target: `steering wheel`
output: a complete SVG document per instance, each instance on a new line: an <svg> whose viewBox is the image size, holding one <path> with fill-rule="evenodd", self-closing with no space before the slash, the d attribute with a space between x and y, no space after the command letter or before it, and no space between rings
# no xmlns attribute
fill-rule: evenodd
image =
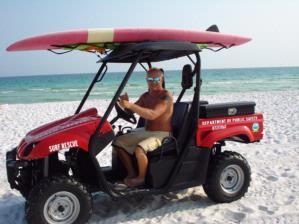
<svg viewBox="0 0 299 224"><path fill-rule="evenodd" d="M124 110L119 104L120 103L116 102L115 107L117 113L117 117L121 118L130 123L134 124L138 123L137 122L136 118L132 112L128 110Z"/></svg>

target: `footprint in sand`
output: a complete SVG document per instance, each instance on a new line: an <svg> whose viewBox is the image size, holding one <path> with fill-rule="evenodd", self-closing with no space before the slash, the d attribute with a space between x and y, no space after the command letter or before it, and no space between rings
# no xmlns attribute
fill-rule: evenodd
<svg viewBox="0 0 299 224"><path fill-rule="evenodd" d="M266 212L270 215L273 215L275 212L268 210L269 209L265 206L258 206L258 209L262 211Z"/></svg>
<svg viewBox="0 0 299 224"><path fill-rule="evenodd" d="M289 196L285 203L285 205L289 205L292 204L295 199L295 197L293 196Z"/></svg>
<svg viewBox="0 0 299 224"><path fill-rule="evenodd" d="M234 221L240 222L241 221L246 217L246 214L244 213L238 212L228 211L225 216L226 216Z"/></svg>
<svg viewBox="0 0 299 224"><path fill-rule="evenodd" d="M242 211L244 211L244 213L249 214L250 213L254 213L254 210L248 207L244 206L243 205Z"/></svg>
<svg viewBox="0 0 299 224"><path fill-rule="evenodd" d="M278 177L272 176L268 176L267 179L271 181L277 181L278 179Z"/></svg>
<svg viewBox="0 0 299 224"><path fill-rule="evenodd" d="M288 173L285 172L280 175L283 177L288 177Z"/></svg>

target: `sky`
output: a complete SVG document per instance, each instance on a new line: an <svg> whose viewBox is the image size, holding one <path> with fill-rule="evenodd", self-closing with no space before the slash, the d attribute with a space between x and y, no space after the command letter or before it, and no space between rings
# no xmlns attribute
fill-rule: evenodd
<svg viewBox="0 0 299 224"><path fill-rule="evenodd" d="M0 77L7 76L53 74L84 73L96 72L99 66L96 62L98 59L95 55L83 52L74 52L62 55L56 55L46 51L6 52L6 48L12 43L25 38L46 33L86 28L126 28L139 27L193 29L204 30L213 24L217 24L221 32L225 33L251 37L252 41L244 45L215 53L207 51L202 52L202 68L272 67L287 66L299 66L298 54L299 50L299 12L299 0L268 0L263 1L257 0L246 1L228 0L212 0L208 1L196 0L161 0L143 1L131 0L121 1L111 0L107 1L91 0L87 1L69 0L33 1L1 0L0 15ZM153 65L162 67L166 70L181 69L186 61L185 59L179 59ZM123 71L127 66L118 64L110 66L110 71Z"/></svg>

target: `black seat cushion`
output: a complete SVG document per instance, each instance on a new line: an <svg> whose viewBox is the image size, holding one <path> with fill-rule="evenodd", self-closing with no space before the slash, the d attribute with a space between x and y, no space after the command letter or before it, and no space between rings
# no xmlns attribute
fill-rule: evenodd
<svg viewBox="0 0 299 224"><path fill-rule="evenodd" d="M174 156L178 155L179 151L178 153L177 149L178 151L175 140L170 138L168 138L161 146L156 149L152 151L147 152L148 157L151 158L158 157L160 159L161 155L162 157L161 153L163 154L163 158L165 156ZM150 160L151 162L151 159Z"/></svg>
<svg viewBox="0 0 299 224"><path fill-rule="evenodd" d="M184 125L184 123L186 120L190 105L189 103L185 102L179 102L174 104L174 107L172 119L172 129L173 129L172 133L175 138L178 139L179 135L180 132Z"/></svg>

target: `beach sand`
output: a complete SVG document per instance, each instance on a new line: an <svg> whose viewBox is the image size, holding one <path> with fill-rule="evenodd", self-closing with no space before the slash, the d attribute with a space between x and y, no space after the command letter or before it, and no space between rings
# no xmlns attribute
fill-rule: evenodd
<svg viewBox="0 0 299 224"><path fill-rule="evenodd" d="M264 92L242 93L210 95L200 97L212 103L246 100L257 102L256 111L264 114L265 123L264 138L261 142L252 144L228 143L224 149L239 152L248 160L252 170L252 182L247 194L240 200L227 204L217 204L208 199L201 186L194 188L158 196L148 196L141 199L134 198L127 200L112 201L108 196L101 194L94 195L94 212L89 223L241 223L299 223L299 118L299 91L287 91L283 92ZM0 167L0 223L13 224L24 223L24 200L17 191L11 190L6 178L5 159L5 153L18 144L28 131L42 124L73 114L79 102L64 102L59 103L22 104L12 105L2 105L0 111L0 120L1 124L0 131L0 154L1 158ZM103 114L109 102L104 100L94 100L87 102L85 108L97 107L99 114ZM111 147L107 147L98 158L101 166L109 165L111 158Z"/></svg>

